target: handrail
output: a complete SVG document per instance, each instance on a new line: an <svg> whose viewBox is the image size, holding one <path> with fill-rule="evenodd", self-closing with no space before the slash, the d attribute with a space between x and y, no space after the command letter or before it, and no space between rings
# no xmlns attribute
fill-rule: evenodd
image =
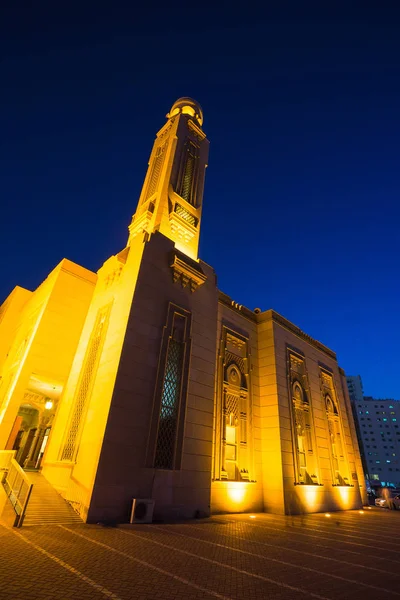
<svg viewBox="0 0 400 600"><path fill-rule="evenodd" d="M16 515L14 526L21 527L23 522L33 485L26 474L13 456L9 463L8 469L6 474L3 478L2 482L8 498L12 505Z"/></svg>
<svg viewBox="0 0 400 600"><path fill-rule="evenodd" d="M12 459L15 458L16 450L3 450L1 451L0 452L0 472L3 471L8 471L10 464Z"/></svg>

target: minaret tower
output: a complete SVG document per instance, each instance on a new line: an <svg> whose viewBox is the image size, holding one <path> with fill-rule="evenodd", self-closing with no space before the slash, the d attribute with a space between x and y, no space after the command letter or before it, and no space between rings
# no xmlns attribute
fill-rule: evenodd
<svg viewBox="0 0 400 600"><path fill-rule="evenodd" d="M184 97L176 100L167 116L167 122L157 134L150 157L149 164L136 212L129 227L128 246L134 237L143 232L151 233L158 231L175 242L176 248L197 261L205 172L207 164L209 143L202 129L203 115L200 105L191 98Z"/></svg>

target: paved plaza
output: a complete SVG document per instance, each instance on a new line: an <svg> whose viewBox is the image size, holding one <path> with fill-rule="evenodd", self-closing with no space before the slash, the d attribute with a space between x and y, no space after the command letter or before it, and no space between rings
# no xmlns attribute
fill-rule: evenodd
<svg viewBox="0 0 400 600"><path fill-rule="evenodd" d="M246 515L227 515L182 523L108 527L93 525L68 525L27 527L17 530L0 526L0 600L90 600L103 600L108 597L115 600L186 599L288 599L315 598L323 600L382 598L400 598L400 513L372 508L361 513L357 511L296 517L282 517L268 514Z"/></svg>

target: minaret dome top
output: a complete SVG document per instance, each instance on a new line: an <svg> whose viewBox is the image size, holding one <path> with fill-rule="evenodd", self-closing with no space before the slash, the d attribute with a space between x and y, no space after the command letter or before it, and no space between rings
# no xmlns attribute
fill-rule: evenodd
<svg viewBox="0 0 400 600"><path fill-rule="evenodd" d="M189 97L182 97L177 100L173 105L170 111L166 116L170 118L180 113L189 115L193 117L201 127L203 123L203 112L200 104L193 99Z"/></svg>

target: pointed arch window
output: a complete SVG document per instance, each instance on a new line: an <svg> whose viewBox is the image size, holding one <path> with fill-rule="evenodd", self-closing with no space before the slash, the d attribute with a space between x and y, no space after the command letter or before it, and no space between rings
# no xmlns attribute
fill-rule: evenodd
<svg viewBox="0 0 400 600"><path fill-rule="evenodd" d="M225 439L224 454L224 469L228 480L238 480L237 461L238 457L237 446L238 410L239 398L238 396L227 393L225 395L225 428L224 435Z"/></svg>
<svg viewBox="0 0 400 600"><path fill-rule="evenodd" d="M182 454L184 419L185 415L191 340L190 333L191 313L174 305L170 304L168 309L167 320L161 345L159 367L154 399L153 412L147 458L147 463L149 467L172 470L180 469Z"/></svg>
<svg viewBox="0 0 400 600"><path fill-rule="evenodd" d="M214 433L215 453L213 459L213 480L241 481L250 481L253 472L252 457L251 414L251 391L249 365L248 338L223 326L221 339L217 385L217 400L215 408L215 428Z"/></svg>
<svg viewBox="0 0 400 600"><path fill-rule="evenodd" d="M304 355L288 347L287 350L288 386L289 398L289 404L291 412L292 434L294 461L294 474L295 484L312 485L319 485L318 476L318 458L316 448L312 409L311 402L310 388Z"/></svg>
<svg viewBox="0 0 400 600"><path fill-rule="evenodd" d="M184 327L184 316L174 320L178 323L174 328L169 341L165 371L162 391L155 461L154 467L164 469L172 469L175 450L175 446L181 390L184 349L183 333Z"/></svg>
<svg viewBox="0 0 400 600"><path fill-rule="evenodd" d="M310 407L308 398L300 382L295 380L292 385L292 398L294 422L294 438L298 469L298 477L299 483L306 484L312 484L316 483L316 477L313 471L313 446Z"/></svg>
<svg viewBox="0 0 400 600"><path fill-rule="evenodd" d="M167 142L164 143L155 150L155 155L151 169L151 172L147 189L146 195L144 201L148 200L157 190L158 184L160 177L163 165L166 152Z"/></svg>
<svg viewBox="0 0 400 600"><path fill-rule="evenodd" d="M332 395L326 392L325 397L325 406L328 424L328 429L330 449L331 461L334 485L349 485L348 479L346 476L346 463L344 453L343 439L339 413L337 404Z"/></svg>
<svg viewBox="0 0 400 600"><path fill-rule="evenodd" d="M185 200L194 206L195 206L195 173L197 164L198 150L197 146L188 139L184 146L180 180L178 188L178 194Z"/></svg>

